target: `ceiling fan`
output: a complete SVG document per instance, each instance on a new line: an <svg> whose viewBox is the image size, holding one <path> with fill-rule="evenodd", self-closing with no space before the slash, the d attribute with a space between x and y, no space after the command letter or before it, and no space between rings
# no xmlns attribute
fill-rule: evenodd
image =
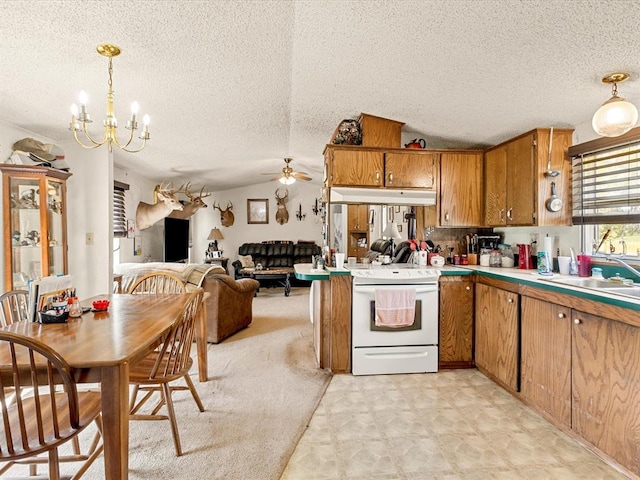
<svg viewBox="0 0 640 480"><path fill-rule="evenodd" d="M276 175L270 180L279 180L282 184L289 185L294 183L297 179L307 181L311 180L307 173L303 172L294 172L292 167L290 167L290 163L292 162L293 158L285 157L284 160L286 165L282 169L282 173L264 173L261 175Z"/></svg>

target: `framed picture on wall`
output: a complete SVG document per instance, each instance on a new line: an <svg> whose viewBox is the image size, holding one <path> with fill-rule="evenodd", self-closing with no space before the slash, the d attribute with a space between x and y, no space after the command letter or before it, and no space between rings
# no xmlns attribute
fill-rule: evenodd
<svg viewBox="0 0 640 480"><path fill-rule="evenodd" d="M269 224L268 199L247 199L247 224Z"/></svg>

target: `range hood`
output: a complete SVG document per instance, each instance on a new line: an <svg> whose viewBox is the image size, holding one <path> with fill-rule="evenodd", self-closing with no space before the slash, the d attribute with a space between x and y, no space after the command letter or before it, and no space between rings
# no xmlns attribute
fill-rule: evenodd
<svg viewBox="0 0 640 480"><path fill-rule="evenodd" d="M397 205L412 206L427 206L436 204L436 192L429 190L411 190L371 188L336 187L330 189L330 203L359 204Z"/></svg>

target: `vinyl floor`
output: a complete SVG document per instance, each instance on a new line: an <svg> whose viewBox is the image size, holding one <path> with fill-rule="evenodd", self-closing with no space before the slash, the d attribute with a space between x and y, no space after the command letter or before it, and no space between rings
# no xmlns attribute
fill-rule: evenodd
<svg viewBox="0 0 640 480"><path fill-rule="evenodd" d="M547 480L624 479L622 475L475 369L424 374L364 376L335 375L309 425L291 458L281 480L319 480L338 479L361 480L428 480L543 479Z"/></svg>

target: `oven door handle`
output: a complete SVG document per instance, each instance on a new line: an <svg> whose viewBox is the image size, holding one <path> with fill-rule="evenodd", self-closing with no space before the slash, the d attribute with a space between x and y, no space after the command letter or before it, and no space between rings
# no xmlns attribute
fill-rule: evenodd
<svg viewBox="0 0 640 480"><path fill-rule="evenodd" d="M439 290L436 284L432 285L429 285L422 288L415 288L415 293L420 293L433 292ZM363 287L357 286L353 289L355 293L372 293L381 288Z"/></svg>

